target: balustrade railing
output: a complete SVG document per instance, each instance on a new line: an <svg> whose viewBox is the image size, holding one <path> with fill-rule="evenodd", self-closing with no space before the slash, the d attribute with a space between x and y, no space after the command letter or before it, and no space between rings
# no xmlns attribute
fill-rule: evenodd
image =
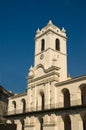
<svg viewBox="0 0 86 130"><path fill-rule="evenodd" d="M37 106L26 108L25 110L21 109L16 109L12 111L7 110L9 111L8 112L4 114L7 115L13 115L25 113L37 111L46 110L58 108L62 108L69 107L78 105L82 105L80 100L78 99L79 100L75 100L71 101L71 105L70 106L66 106L64 107L64 103L62 102L54 104L49 104L44 106L44 108L41 107L43 106Z"/></svg>

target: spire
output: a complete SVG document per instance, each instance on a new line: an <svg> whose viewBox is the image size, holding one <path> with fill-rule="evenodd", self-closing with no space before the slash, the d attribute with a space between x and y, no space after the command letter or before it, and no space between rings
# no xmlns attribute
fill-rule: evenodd
<svg viewBox="0 0 86 130"><path fill-rule="evenodd" d="M53 24L51 20L49 20L48 25L49 25Z"/></svg>
<svg viewBox="0 0 86 130"><path fill-rule="evenodd" d="M62 31L63 32L65 33L66 31L63 26Z"/></svg>
<svg viewBox="0 0 86 130"><path fill-rule="evenodd" d="M36 32L37 35L40 31L39 27Z"/></svg>

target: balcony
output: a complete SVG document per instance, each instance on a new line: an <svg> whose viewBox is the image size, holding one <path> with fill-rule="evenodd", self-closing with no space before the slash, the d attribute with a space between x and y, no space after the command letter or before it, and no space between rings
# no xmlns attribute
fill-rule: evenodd
<svg viewBox="0 0 86 130"><path fill-rule="evenodd" d="M80 100L78 99L79 100L74 100L72 101L70 106L65 106L64 108L63 103L59 103L53 104L45 105L43 109L42 106L31 107L21 110L23 109L16 109L12 111L8 111L8 112L4 114L8 116L10 115L14 115L23 114L34 112L37 112L50 110L54 109L52 110L57 109L63 109L76 107L81 106L85 106L85 103L84 105L80 104Z"/></svg>

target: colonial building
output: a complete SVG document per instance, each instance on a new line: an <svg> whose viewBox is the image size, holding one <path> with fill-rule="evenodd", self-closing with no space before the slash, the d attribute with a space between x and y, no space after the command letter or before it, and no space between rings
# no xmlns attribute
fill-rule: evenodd
<svg viewBox="0 0 86 130"><path fill-rule="evenodd" d="M67 72L67 42L66 44L67 39L66 32L64 28L60 29L51 22L53 21L49 21L47 25L43 28L40 30L38 29L35 36L35 49L34 62L34 66L32 67L31 65L27 78L27 86L26 91L25 93L16 95L9 98L8 111L6 118L8 119L7 123L13 123L17 125L17 130L86 130L86 76L83 76L75 78L69 78Z"/></svg>

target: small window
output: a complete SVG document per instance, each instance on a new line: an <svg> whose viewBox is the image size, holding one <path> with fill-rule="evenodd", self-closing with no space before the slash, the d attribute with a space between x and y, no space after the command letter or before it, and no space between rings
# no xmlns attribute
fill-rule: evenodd
<svg viewBox="0 0 86 130"><path fill-rule="evenodd" d="M80 84L81 93L81 97L82 105L86 105L86 84L82 84L81 86Z"/></svg>
<svg viewBox="0 0 86 130"><path fill-rule="evenodd" d="M56 39L55 45L55 49L59 51L60 51L60 43L59 39Z"/></svg>
<svg viewBox="0 0 86 130"><path fill-rule="evenodd" d="M44 110L45 104L45 96L43 92L40 92L41 100L41 110Z"/></svg>
<svg viewBox="0 0 86 130"><path fill-rule="evenodd" d="M16 102L15 101L12 102L13 104L14 109L13 114L17 113L16 112Z"/></svg>
<svg viewBox="0 0 86 130"><path fill-rule="evenodd" d="M23 105L23 113L25 113L26 109L26 103L25 99L20 100L22 101Z"/></svg>
<svg viewBox="0 0 86 130"><path fill-rule="evenodd" d="M45 40L43 38L41 41L41 50L42 52L45 48Z"/></svg>
<svg viewBox="0 0 86 130"><path fill-rule="evenodd" d="M11 102L13 103L15 110L16 108L16 102L15 101Z"/></svg>
<svg viewBox="0 0 86 130"><path fill-rule="evenodd" d="M66 88L65 87L62 91L63 93L64 103L64 107L69 107L70 105L70 93L68 89Z"/></svg>

